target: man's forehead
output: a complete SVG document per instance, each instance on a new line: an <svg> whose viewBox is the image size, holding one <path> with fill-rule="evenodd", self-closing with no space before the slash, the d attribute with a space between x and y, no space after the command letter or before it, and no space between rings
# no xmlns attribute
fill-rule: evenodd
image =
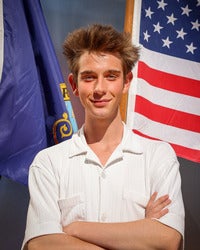
<svg viewBox="0 0 200 250"><path fill-rule="evenodd" d="M107 67L109 65L114 65L114 68L118 68L121 67L122 63L121 58L120 58L114 54L108 53L94 53L84 52L86 53L82 54L79 60L79 67L84 67L82 68L89 67L93 68L96 67L100 67L104 65Z"/></svg>

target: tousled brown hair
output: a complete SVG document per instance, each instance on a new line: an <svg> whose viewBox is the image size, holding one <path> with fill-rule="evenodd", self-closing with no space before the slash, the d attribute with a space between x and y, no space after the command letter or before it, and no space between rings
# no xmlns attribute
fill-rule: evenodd
<svg viewBox="0 0 200 250"><path fill-rule="evenodd" d="M79 68L79 60L81 56L85 51L99 53L103 52L108 53L117 54L121 58L123 67L124 75L131 71L137 61L139 57L139 48L132 44L131 34L123 32L121 33L116 30L111 26L109 25L94 24L85 28L81 28L76 30L69 34L64 42L63 46L64 52L63 52L66 57L69 69L74 75L76 79L78 74Z"/></svg>

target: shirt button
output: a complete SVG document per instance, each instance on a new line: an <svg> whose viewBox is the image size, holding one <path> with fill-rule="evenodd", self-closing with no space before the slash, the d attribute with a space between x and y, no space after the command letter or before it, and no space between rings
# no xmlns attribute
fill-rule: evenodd
<svg viewBox="0 0 200 250"><path fill-rule="evenodd" d="M104 212L101 217L101 221L104 222L106 221L106 214Z"/></svg>
<svg viewBox="0 0 200 250"><path fill-rule="evenodd" d="M106 177L106 176L105 172L101 172L101 176L104 180Z"/></svg>

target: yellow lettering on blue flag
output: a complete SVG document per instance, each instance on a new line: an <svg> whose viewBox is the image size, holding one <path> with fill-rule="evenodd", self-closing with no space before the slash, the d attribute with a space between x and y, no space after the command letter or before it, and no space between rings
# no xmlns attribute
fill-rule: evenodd
<svg viewBox="0 0 200 250"><path fill-rule="evenodd" d="M69 93L67 88L66 83L60 83L60 87L63 97L64 101L69 101L70 100Z"/></svg>

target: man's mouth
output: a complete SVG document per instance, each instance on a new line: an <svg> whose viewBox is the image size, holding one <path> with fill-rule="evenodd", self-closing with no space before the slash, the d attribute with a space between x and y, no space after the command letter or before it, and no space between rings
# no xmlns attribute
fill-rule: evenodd
<svg viewBox="0 0 200 250"><path fill-rule="evenodd" d="M103 106L110 102L110 99L104 99L98 100L94 99L96 100L92 100L90 101L96 105L94 106Z"/></svg>

